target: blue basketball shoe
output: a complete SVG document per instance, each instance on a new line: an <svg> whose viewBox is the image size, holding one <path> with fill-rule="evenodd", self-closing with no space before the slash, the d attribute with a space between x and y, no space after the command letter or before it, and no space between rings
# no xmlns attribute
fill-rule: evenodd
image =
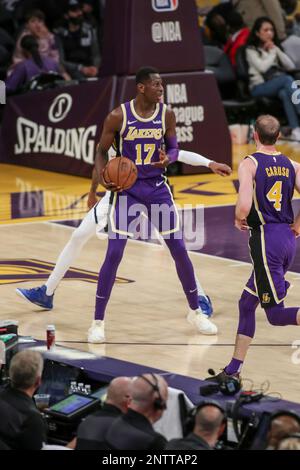
<svg viewBox="0 0 300 470"><path fill-rule="evenodd" d="M198 295L198 304L201 309L203 314L207 315L208 317L212 316L213 312L213 309L211 301L209 297L200 295L199 297Z"/></svg>
<svg viewBox="0 0 300 470"><path fill-rule="evenodd" d="M23 289L17 288L16 291L18 295L22 297L26 300L45 309L50 310L53 308L53 300L54 294L50 295L46 295L46 285L43 285L43 286L35 288L27 289Z"/></svg>

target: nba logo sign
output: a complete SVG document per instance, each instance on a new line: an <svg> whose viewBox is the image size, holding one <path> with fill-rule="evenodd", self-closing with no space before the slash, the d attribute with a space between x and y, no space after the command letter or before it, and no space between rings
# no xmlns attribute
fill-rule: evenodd
<svg viewBox="0 0 300 470"><path fill-rule="evenodd" d="M179 0L152 0L152 7L154 11L159 12L167 12L174 11L178 8L179 2Z"/></svg>

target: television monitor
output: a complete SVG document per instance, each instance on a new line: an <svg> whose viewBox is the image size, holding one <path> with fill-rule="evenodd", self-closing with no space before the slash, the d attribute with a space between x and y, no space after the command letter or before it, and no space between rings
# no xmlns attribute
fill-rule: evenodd
<svg viewBox="0 0 300 470"><path fill-rule="evenodd" d="M48 415L65 420L70 420L77 419L93 412L99 407L100 403L98 398L77 393L73 393L64 399L49 407L46 412Z"/></svg>

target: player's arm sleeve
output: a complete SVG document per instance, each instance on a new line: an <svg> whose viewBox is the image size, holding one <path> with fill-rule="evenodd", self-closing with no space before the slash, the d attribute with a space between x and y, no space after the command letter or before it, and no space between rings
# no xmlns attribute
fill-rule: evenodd
<svg viewBox="0 0 300 470"><path fill-rule="evenodd" d="M250 158L246 159L240 164L238 172L239 182L239 191L235 214L237 219L244 220L249 214L251 209L253 198L253 182L255 174L256 169L253 162Z"/></svg>
<svg viewBox="0 0 300 470"><path fill-rule="evenodd" d="M176 132L176 121L174 112L171 110L167 110L166 115L166 130L164 138L165 142L166 149L166 153L169 159L170 163L174 163L178 159L178 155L179 151L178 146Z"/></svg>
<svg viewBox="0 0 300 470"><path fill-rule="evenodd" d="M184 150L179 150L178 157L178 161L187 164L194 166L200 166L209 167L209 164L213 161L199 154L192 152Z"/></svg>

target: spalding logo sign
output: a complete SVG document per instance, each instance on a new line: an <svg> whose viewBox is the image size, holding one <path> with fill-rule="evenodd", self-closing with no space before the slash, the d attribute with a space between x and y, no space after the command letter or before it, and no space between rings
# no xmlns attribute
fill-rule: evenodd
<svg viewBox="0 0 300 470"><path fill-rule="evenodd" d="M179 2L179 0L152 0L152 8L157 12L167 12L174 11L178 8Z"/></svg>

